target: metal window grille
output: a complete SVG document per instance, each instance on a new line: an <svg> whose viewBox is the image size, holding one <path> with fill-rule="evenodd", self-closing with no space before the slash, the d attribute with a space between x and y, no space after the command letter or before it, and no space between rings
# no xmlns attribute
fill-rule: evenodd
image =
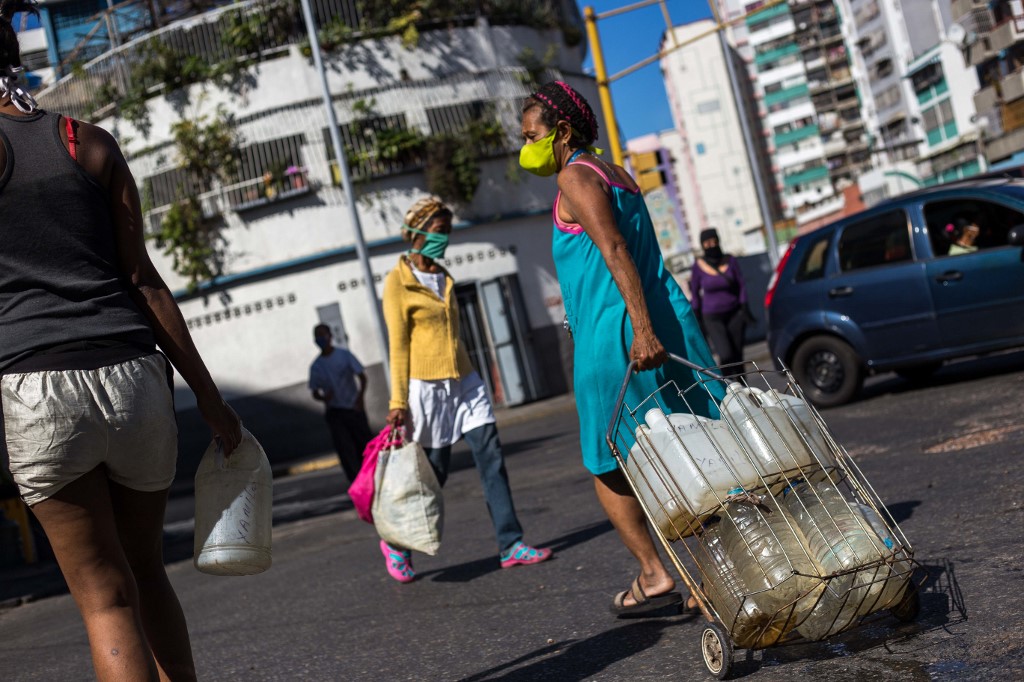
<svg viewBox="0 0 1024 682"><path fill-rule="evenodd" d="M285 173L289 167L302 167L302 147L305 143L305 137L303 133L248 145L240 149L238 155L239 163L235 179L240 182L262 178L268 173L276 176Z"/></svg>
<svg viewBox="0 0 1024 682"><path fill-rule="evenodd" d="M394 115L363 117L339 126L342 141L352 177L358 181L386 176L423 166L422 153L417 154L414 149L406 153L396 149L389 149L386 143L390 136L410 130L405 114L392 114ZM327 160L330 162L334 184L340 184L340 177L329 129L324 127L322 133L327 152Z"/></svg>

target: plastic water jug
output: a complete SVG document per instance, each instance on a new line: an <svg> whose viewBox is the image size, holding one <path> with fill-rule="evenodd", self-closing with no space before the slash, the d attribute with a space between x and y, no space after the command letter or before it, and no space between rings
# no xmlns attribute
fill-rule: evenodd
<svg viewBox="0 0 1024 682"><path fill-rule="evenodd" d="M789 618L789 608L780 614L777 601L768 593L750 593L742 582L737 568L725 550L721 536L721 523L708 525L701 537L702 546L693 553L702 579L704 591L727 630L732 634L734 645L739 648L759 648L772 645L784 636L793 626L794 619Z"/></svg>
<svg viewBox="0 0 1024 682"><path fill-rule="evenodd" d="M817 483L812 487L804 481L788 491L783 501L806 539L812 557L819 566L823 577L879 561L889 553L883 542L859 513L853 511L840 492L828 482ZM846 628L859 616L884 607L880 598L889 576L889 567L882 565L834 577L829 580L819 602L798 630L806 639L817 640Z"/></svg>
<svg viewBox="0 0 1024 682"><path fill-rule="evenodd" d="M733 381L727 388L727 393L721 405L722 418L732 426L753 458L759 473L769 485L779 479L783 471L792 471L800 467L810 468L816 461L799 433L794 426L784 408L766 398L764 392L756 388L749 388Z"/></svg>
<svg viewBox="0 0 1024 682"><path fill-rule="evenodd" d="M882 589L878 605L878 609L891 607L897 604L903 592L913 573L913 566L908 552L875 510L871 507L864 504L856 503L851 505L852 509L862 515L889 552L892 559L888 579Z"/></svg>
<svg viewBox="0 0 1024 682"><path fill-rule="evenodd" d="M784 410L810 450L822 467L826 468L835 465L835 460L832 449L810 407L806 402L796 396L772 389L763 393L762 399L764 404L769 407L778 407Z"/></svg>
<svg viewBox="0 0 1024 682"><path fill-rule="evenodd" d="M751 621L751 636L756 638L754 649L774 644L810 613L823 589L823 584L816 577L817 569L808 554L806 541L789 512L770 497L765 497L763 503L756 506L746 501L732 501L725 508L720 532L725 553L736 569L745 594L755 596L761 616Z"/></svg>
<svg viewBox="0 0 1024 682"><path fill-rule="evenodd" d="M721 505L730 492L757 477L725 423L691 415L674 414L667 416L656 407L645 414L646 426L642 425L636 431L636 441L626 465L627 472L635 483L645 504L652 511L653 520L670 540L691 535L705 518Z"/></svg>
<svg viewBox="0 0 1024 682"><path fill-rule="evenodd" d="M215 575L249 575L262 572L271 565L272 505L272 476L269 461L261 446L249 432L243 429L241 443L227 458L219 447L214 441L207 449L199 465L195 479L195 498L196 502L194 564L199 571Z"/></svg>

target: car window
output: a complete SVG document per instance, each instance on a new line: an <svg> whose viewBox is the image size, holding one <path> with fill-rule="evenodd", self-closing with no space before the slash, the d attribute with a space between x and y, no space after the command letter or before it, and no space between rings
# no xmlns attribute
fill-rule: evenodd
<svg viewBox="0 0 1024 682"><path fill-rule="evenodd" d="M819 238L808 247L798 268L795 275L795 281L805 281L824 277L825 261L831 234Z"/></svg>
<svg viewBox="0 0 1024 682"><path fill-rule="evenodd" d="M924 209L930 243L935 256L955 256L1007 245L1007 233L1013 227L1024 224L1024 213L1005 205L993 201L965 198L961 199L928 202Z"/></svg>
<svg viewBox="0 0 1024 682"><path fill-rule="evenodd" d="M895 210L848 225L842 232L839 242L839 263L843 272L890 263L913 260L911 246L909 226L906 214L903 210Z"/></svg>

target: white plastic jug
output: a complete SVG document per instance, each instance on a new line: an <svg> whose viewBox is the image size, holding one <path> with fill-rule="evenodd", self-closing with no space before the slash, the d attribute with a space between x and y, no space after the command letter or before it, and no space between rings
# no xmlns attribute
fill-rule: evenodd
<svg viewBox="0 0 1024 682"><path fill-rule="evenodd" d="M242 443L226 458L216 442L212 442L202 458L195 477L195 522L194 565L201 572L216 575L250 575L262 572L271 565L272 505L272 473L266 454L258 442L247 430L242 429Z"/></svg>
<svg viewBox="0 0 1024 682"><path fill-rule="evenodd" d="M756 463L757 470L768 485L778 480L783 471L791 471L801 467L808 467L817 463L806 445L805 440L795 428L784 408L768 399L764 391L756 388L750 388L734 381L727 386L727 394L721 405L722 419L732 425Z"/></svg>
<svg viewBox="0 0 1024 682"><path fill-rule="evenodd" d="M756 478L756 473L726 425L720 421L684 414L665 415L659 408L653 408L645 414L646 426L638 428L636 434L637 442L633 447L626 468L631 478L635 482L646 505L653 513L654 521L669 539L689 536L711 512L716 510L733 489L747 485Z"/></svg>
<svg viewBox="0 0 1024 682"><path fill-rule="evenodd" d="M821 426L815 418L808 404L796 396L772 389L763 393L762 399L765 405L782 409L789 415L790 421L794 424L820 465L825 468L835 465L835 459Z"/></svg>

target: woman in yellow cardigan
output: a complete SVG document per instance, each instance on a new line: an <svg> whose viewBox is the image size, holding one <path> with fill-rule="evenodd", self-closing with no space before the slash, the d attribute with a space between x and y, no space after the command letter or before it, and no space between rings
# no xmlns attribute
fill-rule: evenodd
<svg viewBox="0 0 1024 682"><path fill-rule="evenodd" d="M443 258L452 224L452 213L441 201L425 197L414 204L405 215L402 236L412 246L384 280L384 310L390 345L391 394L388 424L405 428L424 449L442 486L446 481L452 444L464 437L470 445L499 543L499 557L502 568L539 563L551 557L551 550L530 547L522 541L523 533L515 512L493 413L482 379L473 368L459 335L459 314L452 277L436 261ZM415 576L409 551L380 541L389 574L399 582L410 582Z"/></svg>

